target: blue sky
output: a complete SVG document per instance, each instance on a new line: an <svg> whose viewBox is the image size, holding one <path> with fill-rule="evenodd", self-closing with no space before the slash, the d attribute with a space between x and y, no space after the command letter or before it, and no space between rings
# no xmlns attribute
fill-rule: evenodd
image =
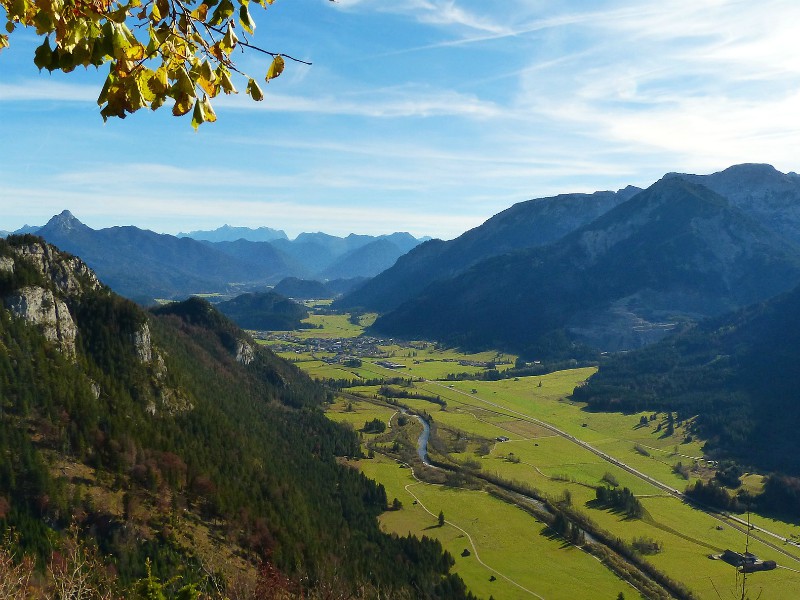
<svg viewBox="0 0 800 600"><path fill-rule="evenodd" d="M668 171L710 173L740 162L769 162L782 171L800 171L800 3L795 0L732 1L718 0L612 1L468 0L277 0L266 12L255 9L257 45L314 62L310 67L289 62L283 76L264 87L266 100L255 104L244 95L245 81L236 81L240 95L215 101L218 122L193 131L187 118L173 118L168 110L139 113L103 124L95 101L106 72L39 73L31 61L38 41L30 32L15 32L0 58L0 230L41 223L66 207L92 228L130 224L166 233L228 225L278 227L293 236L302 231L380 234L396 230L451 239L518 201L560 193L648 185ZM261 55L239 54L239 67L261 78L268 65Z"/></svg>

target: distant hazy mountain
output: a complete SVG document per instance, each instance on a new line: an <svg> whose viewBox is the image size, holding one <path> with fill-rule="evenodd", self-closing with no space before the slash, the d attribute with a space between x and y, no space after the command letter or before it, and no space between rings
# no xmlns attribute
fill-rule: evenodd
<svg viewBox="0 0 800 600"><path fill-rule="evenodd" d="M81 257L113 289L124 296L141 301L154 298L169 298L184 297L193 293L227 290L229 284L241 282L270 283L276 279L273 264L261 265L254 262L239 261L207 244L188 238L178 238L132 227L116 227L94 230L83 224L67 210L53 218L35 233L61 249Z"/></svg>
<svg viewBox="0 0 800 600"><path fill-rule="evenodd" d="M192 231L188 233L180 233L175 237L188 237L193 239L214 242L236 241L242 239L253 242L267 242L279 239L287 239L285 232L281 230L277 230L267 227L260 227L256 229L245 227L235 227L226 224L214 230L205 230Z"/></svg>
<svg viewBox="0 0 800 600"><path fill-rule="evenodd" d="M404 232L378 236L350 234L344 238L318 232L316 233L302 233L294 240L276 240L271 244L303 265L308 273L318 279L350 278L363 276L370 277L391 266L401 256L419 244L421 241Z"/></svg>
<svg viewBox="0 0 800 600"><path fill-rule="evenodd" d="M373 275L392 263L418 241L407 233L399 233L381 237L352 235L342 238L321 233L303 234L294 241L289 241L283 233L271 242L239 239L232 241L199 241L192 238L160 234L130 226L94 230L79 221L67 210L49 220L45 227L28 228L55 245L82 258L118 293L147 304L154 298L179 298L206 292L240 292L272 285L287 277L320 278L324 269L337 264L326 279L348 279ZM216 231L222 236L243 229L226 226ZM267 236L266 228L251 230ZM372 249L364 248L377 241L382 241ZM327 298L335 296L338 292L328 292ZM351 285L345 284L344 289L350 289Z"/></svg>
<svg viewBox="0 0 800 600"><path fill-rule="evenodd" d="M783 292L800 281L800 252L798 246L770 230L709 189L677 177L668 177L552 244L486 259L452 278L440 280L375 323L375 330L392 335L433 338L479 347L509 347L534 356L575 352L568 343L575 340L606 351L635 347L656 340L675 323L718 314ZM391 269L351 295L351 299L395 269Z"/></svg>
<svg viewBox="0 0 800 600"><path fill-rule="evenodd" d="M757 464L766 469L780 469L800 473L800 455L795 447L800 420L800 407L797 402L800 377L800 287L790 292L738 312L707 321L646 348L614 357L602 366L585 387L577 388L574 396L600 409L626 411L677 411L684 417L699 415L697 423L704 437L745 464Z"/></svg>
<svg viewBox="0 0 800 600"><path fill-rule="evenodd" d="M11 232L5 232L6 236L12 234L18 235L31 234L35 234L43 226L32 226L26 224L20 228Z"/></svg>
<svg viewBox="0 0 800 600"><path fill-rule="evenodd" d="M342 307L364 307L372 310L385 311L395 308L421 291L429 284L437 280L451 277L484 259L522 249L542 246L557 240L630 198L641 190L630 186L617 192L597 192L593 194L569 194L519 203L487 220L484 224L465 233L451 241L431 240L420 245L398 260L395 265L336 303Z"/></svg>
<svg viewBox="0 0 800 600"><path fill-rule="evenodd" d="M292 330L298 328L301 320L308 316L308 310L303 306L275 292L267 292L265 293L248 293L240 295L231 300L218 303L215 307L243 329L262 330Z"/></svg>
<svg viewBox="0 0 800 600"><path fill-rule="evenodd" d="M255 242L242 239L234 241L216 242L217 243L204 242L214 249L234 258L242 263L251 265L256 269L267 269L270 273L269 282L274 283L287 276L307 276L311 274L305 265L268 242Z"/></svg>
<svg viewBox="0 0 800 600"><path fill-rule="evenodd" d="M323 279L330 279L360 277L373 277L390 267L406 252L387 237L382 237L347 253L332 264L320 274Z"/></svg>

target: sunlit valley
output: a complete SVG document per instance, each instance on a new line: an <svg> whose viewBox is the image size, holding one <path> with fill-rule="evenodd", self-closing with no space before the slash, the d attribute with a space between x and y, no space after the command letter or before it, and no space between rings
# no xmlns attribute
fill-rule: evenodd
<svg viewBox="0 0 800 600"><path fill-rule="evenodd" d="M563 195L517 203L449 242L412 236L303 234L292 240L276 229L223 228L171 237L130 226L93 230L68 211L0 240L0 523L5 533L0 559L0 590L6 597L355 598L791 598L800 596L800 477L796 367L800 345L800 176L748 163L705 176L670 173L647 189ZM83 585L86 596L67 595Z"/></svg>

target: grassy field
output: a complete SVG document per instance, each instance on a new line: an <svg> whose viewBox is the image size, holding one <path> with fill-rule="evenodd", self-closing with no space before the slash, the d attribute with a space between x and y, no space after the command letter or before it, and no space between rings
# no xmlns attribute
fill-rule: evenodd
<svg viewBox="0 0 800 600"><path fill-rule="evenodd" d="M614 535L630 543L637 537L660 541L663 551L646 559L669 576L688 585L700 599L733 598L737 574L731 565L708 557L725 549L744 550L745 534L726 522L692 507L535 422L539 420L552 425L672 487L682 490L693 480L710 474L697 459L702 456L702 440L692 439L687 423L675 423L674 434L666 436L667 415L596 413L566 397L595 371L589 368L497 381L444 381L449 373L482 372L483 366L460 365L459 361L485 362L507 360L513 364L515 357L486 353L467 355L420 341L410 346L394 345L381 347L401 369L387 369L365 359L360 368L345 368L312 359L296 363L317 378L415 378L409 392L441 397L447 408L422 399L400 399L409 409L430 413L445 445L458 446L449 457L478 466L481 472L520 482L556 499L568 492L573 506ZM639 594L581 550L548 535L545 527L526 513L481 491L470 491L419 483L411 470L381 456L360 462L359 467L386 487L389 498L398 497L404 508L383 514L382 524L389 531L438 537L456 559L458 571L476 594L485 598L615 598L621 590L629 600ZM753 539L749 550L786 568L749 575L750 598L800 598L800 563ZM646 510L642 519L634 519L595 504L595 488L606 479L633 490ZM359 429L374 417L390 423L396 408L351 400L352 410L340 401L331 407L330 417ZM341 337L357 335L361 331L344 316L315 316L324 329L303 331L307 337ZM752 522L800 541L800 527L753 514ZM372 397L380 386L368 386L347 391ZM759 475L745 477L745 486L756 491L761 483ZM442 510L451 524L438 528L433 515ZM675 471L678 464L695 468L686 479ZM460 556L466 547L470 556ZM796 556L800 551L787 546Z"/></svg>
<svg viewBox="0 0 800 600"><path fill-rule="evenodd" d="M534 429L527 434L523 429L509 435L510 441L495 444L490 454L480 460L481 470L525 483L557 498L569 491L574 503L602 527L629 542L639 536L661 541L664 551L648 559L668 575L687 584L702 598L716 598L717 590L724 590L735 581L735 572L728 564L708 559L708 555L729 548L742 551L745 543L744 534L704 513L662 493L654 487L582 448L549 432ZM455 409L432 413L436 422L490 437L498 426L513 432L511 422L500 423L500 413L532 416L548 422L589 442L608 453L672 486L682 489L689 483L672 472L672 464L701 454L698 443L682 444L685 432L679 427L671 438L655 432L655 426L639 427L640 416L585 412L582 406L560 399L559 395L585 378L586 372L572 371L516 381L486 382L459 382L454 389L478 388L478 394L460 394L462 403ZM647 516L640 520L626 518L609 510L593 506L594 489L608 472L621 484L642 497ZM780 569L751 576L756 590L763 590L763 597L785 598L800 597L800 573ZM763 559L771 559L792 569L800 570L800 564L757 542L751 541L750 550ZM794 526L772 520L770 526L788 534L795 531ZM652 449L649 457L634 450L635 443L646 444ZM487 418L477 418L488 409L496 412ZM450 389L442 396L457 401ZM508 458L511 453L520 462L510 462ZM473 414L473 420L464 418L464 413Z"/></svg>
<svg viewBox="0 0 800 600"><path fill-rule="evenodd" d="M369 476L383 483L389 496L399 498L404 506L398 511L389 511L380 518L385 530L404 535L410 533L420 536L424 535L438 539L457 561L455 569L473 592L486 599L491 595L498 599L526 599L539 597L551 599L602 598L615 599L620 591L628 598L640 597L633 589L606 569L593 557L553 536L546 527L519 509L480 491L471 491L426 484L416 481L410 469L400 467L393 461L379 457L373 460L363 460L358 466ZM438 527L436 515L442 510L447 521L444 527ZM468 550L468 556L461 555Z"/></svg>
<svg viewBox="0 0 800 600"><path fill-rule="evenodd" d="M349 322L349 315L343 315L311 314L308 318L303 320L303 322L314 326L316 328L299 330L294 333L299 338L345 338L356 337L362 334L363 330L363 326L356 325Z"/></svg>

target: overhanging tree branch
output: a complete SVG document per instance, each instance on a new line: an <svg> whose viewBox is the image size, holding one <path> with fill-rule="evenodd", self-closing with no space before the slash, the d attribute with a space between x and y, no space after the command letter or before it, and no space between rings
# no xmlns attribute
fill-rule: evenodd
<svg viewBox="0 0 800 600"><path fill-rule="evenodd" d="M0 0L0 5L6 13L6 33L0 34L0 50L9 45L9 36L20 27L33 27L44 40L34 53L34 63L41 70L70 72L78 66L109 66L109 72L98 98L101 117L124 117L143 108L158 109L170 99L174 116L182 116L192 111L192 127L217 120L210 102L216 95L238 93L231 79L232 71L247 78L246 93L255 101L263 100L264 94L255 79L239 70L231 56L237 46L272 57L264 78L266 83L282 74L286 60L307 65L312 63L287 54L269 51L238 37L237 30L253 35L256 25L249 10L253 2L265 9L275 0L159 0L67 0L64 4L39 0Z"/></svg>

